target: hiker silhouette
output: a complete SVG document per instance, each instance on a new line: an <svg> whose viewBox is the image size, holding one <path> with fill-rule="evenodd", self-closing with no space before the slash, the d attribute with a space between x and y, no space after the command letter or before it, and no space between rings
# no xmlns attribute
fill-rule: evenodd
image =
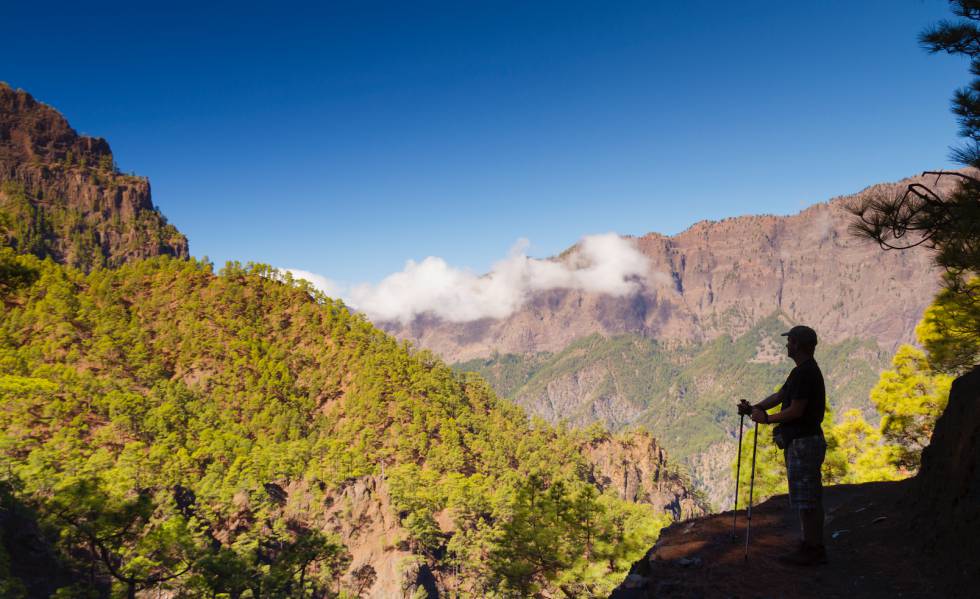
<svg viewBox="0 0 980 599"><path fill-rule="evenodd" d="M785 333L787 354L796 364L779 390L756 404L750 405L744 401L739 405L740 414L748 412L754 422L765 425L775 425L772 438L784 453L791 506L798 511L801 531L801 542L796 551L778 558L781 562L804 566L826 563L826 552L823 540L824 514L821 469L826 453L826 443L822 428L826 399L823 375L814 357L814 352L818 342L816 331L807 326L797 325ZM780 405L780 412L768 414L766 410Z"/></svg>

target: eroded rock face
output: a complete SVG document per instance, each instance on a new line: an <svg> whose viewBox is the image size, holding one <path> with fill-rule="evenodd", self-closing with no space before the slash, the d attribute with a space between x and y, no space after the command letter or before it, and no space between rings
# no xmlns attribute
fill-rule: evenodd
<svg viewBox="0 0 980 599"><path fill-rule="evenodd" d="M704 515L708 512L703 503L691 494L677 470L670 468L666 451L658 445L651 435L644 431L636 431L624 437L605 436L585 446L583 452L592 465L591 476L601 490L610 489L623 499L633 502L650 504L660 512L669 512L677 520Z"/></svg>
<svg viewBox="0 0 980 599"><path fill-rule="evenodd" d="M395 322L381 323L386 330L434 351L451 363L489 356L494 352L521 354L540 351L558 351L576 339L595 333L609 335L634 332L667 343L702 342L726 333L738 335L773 312L785 313L793 322L805 322L816 329L824 341L838 341L853 337L876 340L886 352L912 339L914 327L938 287L938 273L927 250L887 252L847 231L852 219L847 207L875 193L892 193L917 180L936 186L935 177L917 177L892 184L876 185L857 194L815 205L793 216L743 216L715 222L700 222L672 238L652 232L636 240L639 248L649 258L650 270L638 295L620 298L582 291L554 289L535 294L524 307L505 319L450 324L428 315L408 324ZM956 181L949 176L940 180L937 187L948 190ZM570 250L558 259L569 260Z"/></svg>
<svg viewBox="0 0 980 599"><path fill-rule="evenodd" d="M362 477L336 494L325 514L331 530L339 535L351 554L353 560L343 580L353 588L353 574L369 565L377 575L374 583L367 588L360 589L364 597L380 598L401 596L406 589L415 590L415 580L404 576L407 564L415 558L407 551L398 547L399 539L405 538L406 534L392 508L386 484L381 477Z"/></svg>
<svg viewBox="0 0 980 599"><path fill-rule="evenodd" d="M305 514L319 512L318 524L323 530L337 534L350 554L351 561L341 579L341 586L353 595L374 599L409 596L419 587L425 587L432 576L426 561L408 551L404 541L408 536L392 506L387 483L382 476L365 476L353 480L339 489L328 491L323 504L312 505L314 494L309 493L305 481L294 482L285 487L283 513L288 518L303 519Z"/></svg>
<svg viewBox="0 0 980 599"><path fill-rule="evenodd" d="M153 205L149 181L141 177L126 175L117 171L109 145L104 139L79 136L56 110L37 101L26 92L0 84L0 238L20 252L46 257L87 270L99 266L115 266L129 260L164 255L188 257L187 239L173 227Z"/></svg>

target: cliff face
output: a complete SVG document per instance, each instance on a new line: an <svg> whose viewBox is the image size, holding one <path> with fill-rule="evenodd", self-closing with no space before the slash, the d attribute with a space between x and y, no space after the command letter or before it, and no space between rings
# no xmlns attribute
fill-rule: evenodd
<svg viewBox="0 0 980 599"><path fill-rule="evenodd" d="M795 322L805 322L819 331L822 341L839 341L850 338L874 339L886 352L912 339L913 328L938 286L938 274L927 251L886 252L846 231L852 218L845 208L870 194L897 190L922 177L869 188L858 194L815 205L793 216L748 216L698 223L672 238L651 232L636 241L649 260L650 271L639 293L624 299L581 291L554 289L534 295L522 309L503 319L450 324L428 316L407 324L390 322L383 325L387 330L432 350L451 362L488 356L494 352L522 354L539 351L559 351L574 340L593 333L608 335L635 333L669 343L703 342L726 332L736 336L767 316L779 311ZM944 177L939 186L946 189L955 181Z"/></svg>
<svg viewBox="0 0 980 599"><path fill-rule="evenodd" d="M188 253L187 241L152 204L149 180L117 172L109 145L104 139L79 136L56 110L35 100L28 93L0 84L0 236L18 251L52 259L87 270L99 266L116 266L128 260L163 255L186 257Z"/></svg>
<svg viewBox="0 0 980 599"><path fill-rule="evenodd" d="M342 488L328 493L324 505L322 516L326 524L326 529L340 537L350 554L351 561L342 578L342 583L350 589L356 589L358 596L370 599L380 599L410 595L420 587L428 590L435 587L437 580L430 569L430 565L408 550L406 541L408 534L392 506L388 486L384 478L379 476L366 476L354 480ZM288 491L289 496L309 497L302 484L294 484ZM290 517L300 518L302 510L296 510ZM443 586L449 583L440 577L437 582Z"/></svg>
<svg viewBox="0 0 980 599"><path fill-rule="evenodd" d="M686 483L669 464L666 451L646 431L638 431L624 437L602 437L585 446L582 451L591 464L591 476L600 490L612 489L620 498L633 502L650 504L659 511L671 513L676 520L705 515L706 511L703 501L693 496L689 491L690 483Z"/></svg>

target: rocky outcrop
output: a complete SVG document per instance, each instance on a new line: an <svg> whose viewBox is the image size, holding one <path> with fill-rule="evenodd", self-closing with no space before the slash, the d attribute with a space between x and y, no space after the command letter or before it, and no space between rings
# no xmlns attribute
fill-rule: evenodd
<svg viewBox="0 0 980 599"><path fill-rule="evenodd" d="M739 511L735 522L731 511L675 524L664 530L655 546L635 565L611 598L632 599L659 597L890 597L976 597L980 586L980 535L980 367L954 381L947 408L937 423L929 446L923 451L921 471L915 478L897 482L831 486L825 489L826 526L825 533L829 564L805 570L779 563L776 558L795 549L799 529L785 495L779 495L753 508L748 552L745 543L747 512Z"/></svg>
<svg viewBox="0 0 980 599"><path fill-rule="evenodd" d="M392 506L387 485L382 477L370 476L357 479L339 491L328 496L325 514L328 529L338 534L350 552L352 561L341 582L349 589L357 590L357 596L380 599L391 597L411 596L417 588L429 583L428 565L401 545L408 536ZM363 576L368 571L374 576Z"/></svg>
<svg viewBox="0 0 980 599"><path fill-rule="evenodd" d="M635 240L649 260L649 272L638 294L620 298L581 291L555 289L534 294L525 306L505 319L461 323L443 322L429 315L408 324L392 322L382 324L388 331L434 351L451 363L490 355L494 352L522 354L539 351L559 351L576 339L595 333L606 335L636 333L667 343L701 342L728 333L737 336L773 312L785 313L793 322L805 322L815 328L826 342L850 338L873 339L887 352L912 339L914 327L938 287L938 273L927 250L888 252L847 232L852 218L846 208L874 194L894 192L923 176L892 184L876 185L857 194L817 204L793 216L746 216L698 223L674 237L651 233ZM947 176L938 182L940 189L949 189L955 181ZM570 251L555 259L569 260Z"/></svg>
<svg viewBox="0 0 980 599"><path fill-rule="evenodd" d="M925 553L935 556L944 556L950 547L957 547L957 554L948 559L937 560L948 580L967 578L980 581L980 563L975 556L980 555L980 366L967 374L956 379L952 386L947 407L937 422L930 444L923 452L921 466L910 494L915 516L911 521L914 536L920 540Z"/></svg>
<svg viewBox="0 0 980 599"><path fill-rule="evenodd" d="M341 587L351 595L371 599L384 599L392 597L411 597L419 589L435 588L435 579L426 560L408 550L407 541L408 535L392 506L386 479L381 476L363 476L322 494L312 492L307 481L297 481L286 484L266 483L265 490L280 507L276 515L285 517L287 521L299 522L337 535L349 553L350 561L340 580ZM317 514L315 523L307 521L309 513ZM224 529L233 528L235 523L228 523ZM228 538L221 538L222 542L228 542Z"/></svg>
<svg viewBox="0 0 980 599"><path fill-rule="evenodd" d="M87 270L99 266L114 266L129 260L162 255L188 256L188 242L153 205L148 179L118 172L109 145L104 139L79 136L56 110L37 101L25 92L0 83L0 238L20 252L46 257Z"/></svg>
<svg viewBox="0 0 980 599"><path fill-rule="evenodd" d="M704 491L710 505L720 509L732 504L734 497L734 491L732 483L732 465L735 461L737 456L737 444L726 438L722 441L713 443L703 450L691 456L688 461L694 480L694 487Z"/></svg>
<svg viewBox="0 0 980 599"><path fill-rule="evenodd" d="M600 490L610 489L623 499L633 502L650 504L660 512L671 513L676 521L703 515L708 512L704 502L691 493L690 486L674 465L669 463L666 451L658 445L652 436L644 431L635 431L623 436L602 436L583 447L583 453L590 462L592 470L590 476Z"/></svg>

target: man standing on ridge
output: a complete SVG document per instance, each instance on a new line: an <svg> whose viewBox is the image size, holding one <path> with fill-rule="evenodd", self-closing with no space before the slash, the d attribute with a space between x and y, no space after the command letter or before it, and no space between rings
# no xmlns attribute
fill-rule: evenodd
<svg viewBox="0 0 980 599"><path fill-rule="evenodd" d="M826 563L826 553L823 541L824 514L822 500L821 467L826 453L826 444L821 426L825 410L825 388L822 374L813 356L817 341L816 332L810 327L799 325L782 334L787 337L787 354L797 364L778 391L753 406L743 399L739 406L740 413L750 414L752 420L761 424L777 424L772 436L778 447L784 450L791 506L798 511L801 525L802 541L797 551L779 558L781 562L797 565L812 565ZM771 415L765 411L777 405L781 404L781 410Z"/></svg>

